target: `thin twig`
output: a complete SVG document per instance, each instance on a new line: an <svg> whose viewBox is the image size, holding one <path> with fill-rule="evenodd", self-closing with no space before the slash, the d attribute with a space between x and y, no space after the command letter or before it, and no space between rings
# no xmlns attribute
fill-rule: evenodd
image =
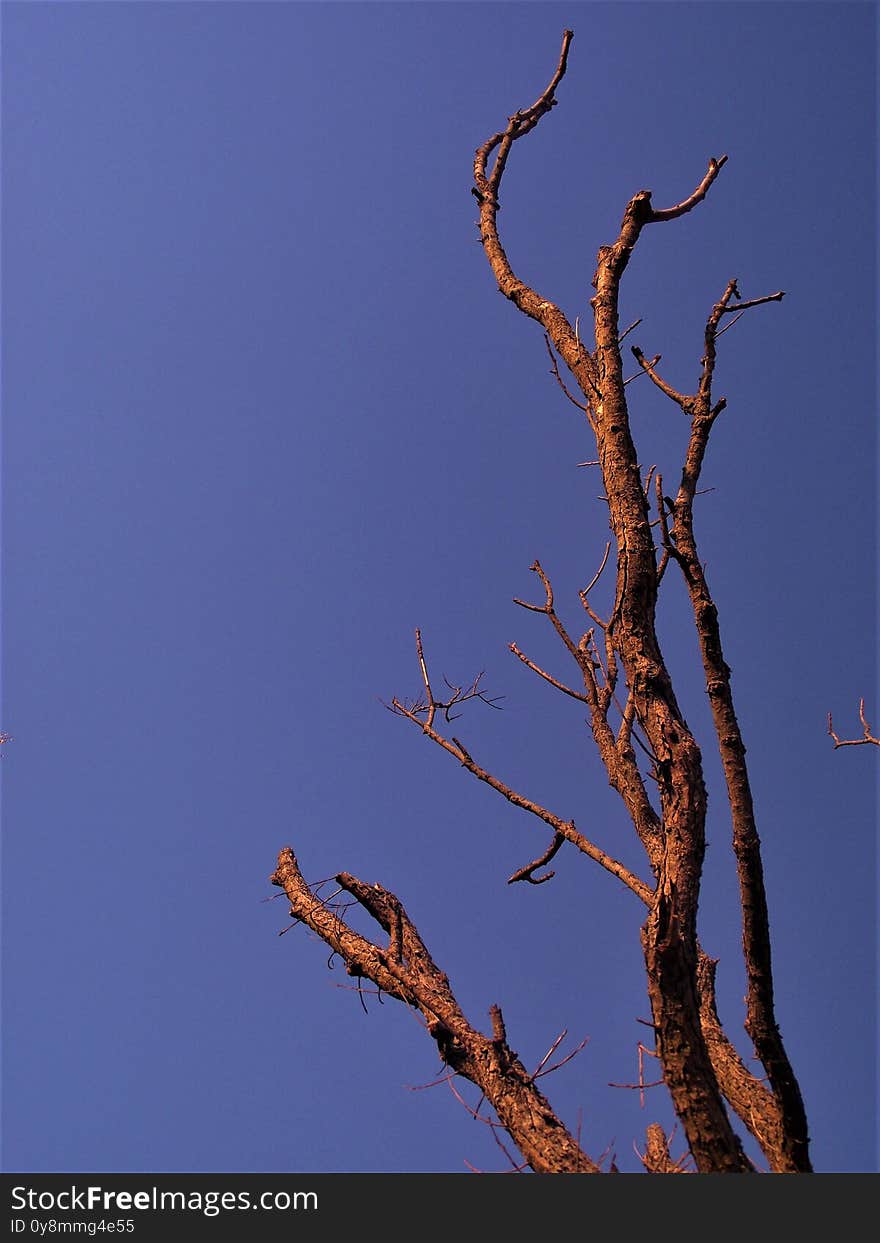
<svg viewBox="0 0 880 1243"><path fill-rule="evenodd" d="M710 159L707 172L695 191L686 199L672 208L657 210L652 209L647 222L651 223L671 220L688 212L703 199L723 166L729 160L726 154L720 157Z"/></svg>
<svg viewBox="0 0 880 1243"><path fill-rule="evenodd" d="M841 739L834 730L831 712L828 716L828 732L834 742L834 749L846 746L857 746L869 744L880 746L880 738L874 735L871 727L865 716L864 697L859 700L859 717L863 728L864 734L862 738L850 739Z"/></svg>
<svg viewBox="0 0 880 1243"><path fill-rule="evenodd" d="M555 876L555 871L551 870L540 877L535 877L534 872L539 868L546 865L556 854L566 840L562 833L555 833L550 845L542 855L531 863L520 869L510 876L507 883L511 884L520 881L524 881L536 885L544 883Z"/></svg>
<svg viewBox="0 0 880 1243"><path fill-rule="evenodd" d="M621 334L618 337L618 345L620 345L629 333L633 331L638 325L642 323L642 319L638 318Z"/></svg>
<svg viewBox="0 0 880 1243"><path fill-rule="evenodd" d="M514 654L529 668L550 684L567 695L589 705L592 701L590 697L567 686L556 679L528 658L518 647L515 642L511 642L508 649Z"/></svg>
<svg viewBox="0 0 880 1243"><path fill-rule="evenodd" d="M532 1077L534 1079L553 1073L559 1069L575 1057L586 1047L589 1042L590 1037L585 1037L572 1051L559 1061L543 1069L539 1068Z"/></svg>
<svg viewBox="0 0 880 1243"><path fill-rule="evenodd" d="M659 376L656 370L656 366L663 356L658 354L649 362L639 347L631 345L631 351L636 360L655 385L668 397L687 413L690 413L693 399L680 393Z"/></svg>
<svg viewBox="0 0 880 1243"><path fill-rule="evenodd" d="M582 600L589 595L589 593L596 584L604 569L607 562L611 546L611 541L607 541L601 563L599 567L587 587L580 593Z"/></svg>
<svg viewBox="0 0 880 1243"><path fill-rule="evenodd" d="M589 405L579 402L572 394L562 379L548 333L544 333L544 339L551 362L552 373L568 400L586 415L589 422L594 431L596 430L595 422Z"/></svg>
<svg viewBox="0 0 880 1243"><path fill-rule="evenodd" d="M434 701L422 647L421 633L418 627L415 632L418 657L420 667L425 687L427 708L428 708L428 725L433 724L436 705Z"/></svg>

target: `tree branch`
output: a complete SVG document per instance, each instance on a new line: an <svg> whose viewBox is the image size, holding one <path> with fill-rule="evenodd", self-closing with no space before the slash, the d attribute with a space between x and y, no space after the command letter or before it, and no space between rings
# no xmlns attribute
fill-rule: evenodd
<svg viewBox="0 0 880 1243"><path fill-rule="evenodd" d="M486 1037L468 1023L454 995L447 976L437 966L398 897L378 885L368 885L346 872L336 878L391 938L385 950L351 930L335 912L328 911L306 884L292 849L282 848L271 883L284 889L290 901L290 911L326 942L343 960L350 975L369 978L384 992L419 1010L443 1060L456 1073L479 1087L532 1169L537 1173L570 1172L601 1172L566 1129L514 1051L508 1045L499 1010L493 1007L493 1037Z"/></svg>
<svg viewBox="0 0 880 1243"><path fill-rule="evenodd" d="M656 363L660 361L662 356L657 354L650 363L645 357L641 349L637 346L631 346L631 351L636 360L657 387L668 397L681 407L685 413L689 413L693 400L680 393L661 378L656 370Z"/></svg>
<svg viewBox="0 0 880 1243"><path fill-rule="evenodd" d="M509 650L514 654L529 668L561 692L586 704L590 704L591 700L588 696L569 687L559 681L525 656L513 641L509 645Z"/></svg>
<svg viewBox="0 0 880 1243"><path fill-rule="evenodd" d="M534 876L535 871L550 862L567 839L561 832L556 832L549 847L539 858L512 874L508 880L508 884L523 881L536 885L548 881L555 875L555 871L552 870L539 877Z"/></svg>
<svg viewBox="0 0 880 1243"><path fill-rule="evenodd" d="M587 351L561 309L516 277L501 243L497 223L500 186L514 141L531 131L552 107L566 67L572 32L564 31L559 61L548 85L532 106L515 114L474 153L474 193L479 203L481 244L502 293L543 328L555 376L569 399L587 414L593 429L616 553L615 603L606 622L593 613L587 598L609 555L580 600L605 635L604 665L592 629L576 643L556 614L552 585L537 560L531 567L544 585L545 604L515 603L547 616L581 672L585 692L570 689L511 646L521 662L565 694L588 705L592 733L612 785L622 797L651 864L656 884L649 886L587 839L574 825L524 796L479 765L461 741L438 732L437 712L451 722L453 708L475 697L495 706L476 680L467 688L453 686L443 701L432 688L419 631L416 637L423 692L412 704L395 698L390 705L476 777L554 830L548 849L509 880L540 884L554 874L535 875L568 841L622 881L648 907L641 933L657 1058L698 1172L754 1172L728 1116L725 1100L757 1139L775 1170L809 1170L808 1139L801 1095L775 1023L768 923L760 850L742 744L712 600L697 553L691 513L711 428L727 402L711 398L718 338L725 315L735 324L746 309L783 298L782 292L743 302L733 279L708 315L698 391L690 397L669 386L637 347L632 350L642 372L691 418L691 431L676 500L663 496L660 474L653 478L659 517L650 519L653 466L644 481L630 426L620 345L635 325L619 332L619 286L644 226L677 218L693 209L707 194L728 156L713 158L695 191L673 207L655 210L648 189L637 192L626 206L616 241L600 248L594 280L595 352ZM524 1070L508 1046L501 1010L493 1007L491 1040L471 1028L396 896L341 872L337 881L388 934L385 950L355 933L303 881L291 851L286 851L273 878L290 896L292 914L321 935L357 977L366 976L391 995L420 1010L447 1066L480 1086L533 1170L597 1170L542 1101L525 1094ZM691 600L730 804L742 911L744 955L748 980L746 1029L767 1072L768 1086L751 1076L721 1028L715 1005L714 965L699 948L697 918L705 844L706 795L700 749L681 712L657 635L655 617L659 583L672 558L682 567ZM646 1168L675 1171L665 1132L653 1125L647 1133ZM651 805L632 745L634 739L650 754L660 813ZM566 363L586 401L581 405L559 375L556 354ZM841 740L828 724L835 746L877 741L863 716L864 740ZM612 701L622 712L616 736L607 719ZM627 688L625 707L614 692L620 675ZM662 551L658 563L654 529L659 526Z"/></svg>
<svg viewBox="0 0 880 1243"><path fill-rule="evenodd" d="M707 171L704 177L693 193L685 200L673 207L661 210L652 210L647 222L652 223L674 219L688 212L705 198L708 191L721 169L728 159L727 154L720 157L710 159Z"/></svg>
<svg viewBox="0 0 880 1243"><path fill-rule="evenodd" d="M869 744L880 746L880 738L874 735L871 727L865 716L864 697L859 702L859 718L863 727L863 737L855 739L841 739L834 730L833 726L832 715L828 714L828 732L834 743L834 749L846 746L857 746Z"/></svg>
<svg viewBox="0 0 880 1243"><path fill-rule="evenodd" d="M549 84L531 107L513 114L509 119L506 128L493 134L475 151L473 192L479 203L481 240L488 260L502 293L525 314L542 324L560 355L586 392L595 386L595 364L588 352L582 346L575 331L559 307L540 296L515 275L500 240L497 224L500 184L513 143L532 130L556 102L555 92L566 71L568 54L574 32L565 30L559 60ZM497 147L497 153L491 172L487 172L487 162Z"/></svg>
<svg viewBox="0 0 880 1243"><path fill-rule="evenodd" d="M715 975L717 963L701 950L699 954L698 973L701 1022L712 1064L725 1098L751 1134L756 1138L774 1173L796 1172L786 1154L786 1118L779 1098L750 1073L724 1031L717 1014L715 991Z"/></svg>
<svg viewBox="0 0 880 1243"><path fill-rule="evenodd" d="M717 609L711 595L698 552L693 522L693 505L712 426L725 405L724 398L712 405L712 384L716 358L715 341L722 316L734 309L745 309L782 299L782 292L731 307L731 299L741 297L734 278L712 309L705 326L705 349L698 391L686 400L691 419L691 432L678 492L670 507L673 520L671 531L665 534L666 546L682 569L693 612L715 732L725 778L733 828L732 840L737 868L742 916L744 958L747 972L746 1029L765 1070L785 1123L780 1133L786 1146L781 1159L791 1171L809 1170L807 1122L802 1097L775 1020L769 919L759 838L745 756L746 750L734 706L730 670L724 659Z"/></svg>

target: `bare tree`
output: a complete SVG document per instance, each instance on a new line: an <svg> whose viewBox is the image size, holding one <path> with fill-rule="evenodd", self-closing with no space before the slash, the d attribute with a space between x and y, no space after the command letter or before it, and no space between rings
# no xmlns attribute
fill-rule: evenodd
<svg viewBox="0 0 880 1243"><path fill-rule="evenodd" d="M782 1042L774 1011L770 931L759 840L743 744L721 641L718 614L706 581L695 532L694 504L710 433L726 402L712 393L718 337L744 313L782 299L783 292L743 299L736 280L729 280L706 319L698 385L693 393L677 392L636 344L630 347L640 375L646 375L689 421L689 440L674 495L654 468L644 478L630 427L621 345L635 325L621 332L618 321L619 285L644 228L673 221L701 204L728 158L715 156L693 192L672 207L657 209L645 189L627 203L617 238L600 249L593 284L594 343L590 349L559 307L516 276L500 240L497 217L502 179L515 142L528 134L555 105L573 35L566 30L556 70L544 92L476 150L473 185L483 249L502 293L543 329L557 382L590 421L613 534L594 580L579 595L590 625L580 637L569 632L555 609L553 585L538 561L531 567L541 587L538 602L516 601L523 608L544 616L571 660L573 685L560 681L512 644L511 651L542 680L585 705L598 754L644 849L652 880L644 880L584 835L573 821L527 798L483 766L447 727L473 699L492 703L478 678L469 685L434 688L419 631L415 641L422 690L415 700L393 699L389 706L475 777L548 826L549 844L538 858L509 877L511 882L545 883L554 872L543 870L567 842L629 888L646 907L641 937L651 1014L652 1046L688 1148L685 1161L673 1161L663 1128L648 1126L642 1162L650 1172L753 1172L741 1135L750 1133L773 1172L810 1172L808 1129L800 1089ZM537 1080L555 1067L544 1063L531 1074L510 1047L500 1007L492 1008L490 1035L471 1025L398 896L342 871L331 895L306 882L292 849L284 848L271 880L286 891L292 916L318 934L345 962L348 973L419 1011L449 1076L474 1083L495 1112L495 1133L505 1130L528 1167L537 1172L602 1172L602 1159L590 1158L552 1109ZM698 943L697 918L705 844L706 797L701 751L679 706L657 634L654 612L666 573L681 573L689 597L727 791L739 892L747 985L745 1028L764 1075L753 1076L721 1024L715 1002L715 962ZM595 611L589 594L609 561L616 566L615 600L607 618ZM349 905L361 906L385 934L371 941L345 922ZM581 396L576 397L559 373L561 358Z"/></svg>

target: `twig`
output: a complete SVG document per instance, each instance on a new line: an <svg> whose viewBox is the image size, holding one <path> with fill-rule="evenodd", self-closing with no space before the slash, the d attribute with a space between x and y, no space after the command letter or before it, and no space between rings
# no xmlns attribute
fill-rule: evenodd
<svg viewBox="0 0 880 1243"><path fill-rule="evenodd" d="M629 333L633 331L638 325L642 323L642 319L638 318L621 334L618 337L618 345L620 345Z"/></svg>
<svg viewBox="0 0 880 1243"><path fill-rule="evenodd" d="M652 901L653 890L644 882L588 839L577 829L573 820L566 821L542 806L520 794L498 778L480 766L458 738L446 739L419 715L426 711L425 706L409 707L395 697L390 709L415 723L429 739L452 755L479 780L489 785L515 806L527 811L549 825L582 852L619 879L648 906ZM544 575L547 590L552 601L552 590ZM547 611L539 608L539 612Z"/></svg>
<svg viewBox="0 0 880 1243"><path fill-rule="evenodd" d="M646 364L643 370L635 373L623 381L623 386L626 387L634 380L647 373L647 368L648 364ZM655 366L660 360L661 356L657 355L651 362L650 366Z"/></svg>
<svg viewBox="0 0 880 1243"><path fill-rule="evenodd" d="M588 696L567 686L556 679L528 658L518 647L515 642L511 642L508 649L514 654L529 668L550 684L567 695L589 705L591 701Z"/></svg>
<svg viewBox="0 0 880 1243"><path fill-rule="evenodd" d="M745 310L739 310L739 311L730 322L726 325L727 326L716 333L716 340L727 331L734 326L745 313Z"/></svg>
<svg viewBox="0 0 880 1243"><path fill-rule="evenodd" d="M604 569L607 562L611 546L611 541L607 541L601 563L599 567L587 587L580 593L582 600L589 595L589 593L598 581Z"/></svg>
<svg viewBox="0 0 880 1243"><path fill-rule="evenodd" d="M548 333L544 333L544 338L547 350L551 360L552 372L558 384L570 402L585 414L592 428L596 430L594 418L589 405L579 402L572 394L562 379Z"/></svg>
<svg viewBox="0 0 880 1243"><path fill-rule="evenodd" d="M688 212L703 199L723 166L729 160L726 154L719 157L710 159L707 172L695 191L686 199L672 208L657 210L651 209L651 213L647 219L648 223L667 221L678 217Z"/></svg>
<svg viewBox="0 0 880 1243"><path fill-rule="evenodd" d="M668 397L687 413L691 412L693 399L683 395L662 379L656 371L656 366L663 356L658 354L649 362L639 347L634 345L631 349L632 354L643 370L651 379L654 384Z"/></svg>
<svg viewBox="0 0 880 1243"><path fill-rule="evenodd" d="M508 880L508 885L522 880L535 885L544 883L555 876L555 871L551 870L540 877L536 877L532 874L539 868L546 865L556 854L566 840L562 833L556 832L549 847L540 857L511 875Z"/></svg>
<svg viewBox="0 0 880 1243"><path fill-rule="evenodd" d="M872 733L872 728L866 718L864 705L865 701L862 697L859 702L859 717L865 735L861 738L851 739L841 739L834 730L831 712L828 716L828 732L834 742L834 749L846 746L857 746L869 744L880 746L880 739Z"/></svg>
<svg viewBox="0 0 880 1243"><path fill-rule="evenodd" d="M545 604L541 606L532 605L518 598L514 598L514 603L530 611L543 613L548 616L557 633L585 676L588 692L595 687L591 665L583 660L578 648L574 643L555 611L554 606L554 596L552 586L539 561L536 560L530 567L531 571L537 574L545 590ZM588 684L593 683L592 687Z"/></svg>
<svg viewBox="0 0 880 1243"><path fill-rule="evenodd" d="M545 1068L545 1063L567 1032L563 1032L548 1052L539 1067L531 1078L536 1079L555 1072L579 1054L589 1043L589 1037L585 1037L572 1051L559 1061Z"/></svg>
<svg viewBox="0 0 880 1243"><path fill-rule="evenodd" d="M632 1090L638 1089L640 1093L640 1105L644 1109L645 1101L644 1093L646 1089L664 1085L665 1080L661 1079L647 1084L644 1079L644 1054L657 1058L659 1055L638 1042L638 1056L639 1078L637 1084L630 1084L610 1083L609 1086L617 1088Z"/></svg>
<svg viewBox="0 0 880 1243"><path fill-rule="evenodd" d="M428 710L428 725L433 724L436 705L434 701L426 665L423 652L420 628L415 631L416 643L419 663L425 687L426 697L426 702Z"/></svg>
<svg viewBox="0 0 880 1243"><path fill-rule="evenodd" d="M775 293L757 298L744 301L739 301L733 306L725 305L721 313L735 314L737 320L742 312L755 306L762 305L770 302L781 301L785 295L785 291L777 291Z"/></svg>

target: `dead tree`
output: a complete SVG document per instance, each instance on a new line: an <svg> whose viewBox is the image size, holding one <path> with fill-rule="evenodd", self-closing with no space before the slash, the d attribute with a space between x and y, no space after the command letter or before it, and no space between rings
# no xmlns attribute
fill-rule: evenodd
<svg viewBox="0 0 880 1243"><path fill-rule="evenodd" d="M754 1172L732 1115L755 1140L772 1172L810 1172L808 1129L801 1094L775 1019L769 926L760 847L743 743L721 641L718 616L699 557L693 506L711 429L727 403L713 393L717 339L739 315L783 298L783 292L743 299L736 279L728 282L706 319L698 385L693 393L678 392L637 345L630 348L637 365L690 423L689 441L674 495L654 470L644 479L631 430L624 373L617 303L621 280L644 228L673 221L701 204L728 158L714 157L694 191L674 206L657 210L647 189L627 203L617 238L599 249L593 296L594 343L590 348L559 307L517 277L502 246L497 220L502 179L515 142L530 132L555 105L573 35L566 30L556 70L543 94L476 149L473 185L483 249L502 293L543 329L558 383L587 416L595 438L613 538L602 562L617 565L614 604L606 618L589 601L597 576L579 595L591 625L581 637L569 633L555 609L553 585L538 561L532 566L544 598L516 603L546 618L570 658L575 685L559 681L512 644L513 653L542 679L585 705L598 754L643 846L651 881L641 878L584 835L571 820L530 800L491 772L446 727L464 702L488 698L479 681L437 695L418 631L415 644L423 689L414 702L396 698L388 705L475 777L545 824L551 839L542 855L509 879L539 884L551 878L543 869L567 842L629 888L646 908L641 934L656 1056L696 1172ZM340 872L336 897L326 899L305 881L292 849L284 848L271 880L286 891L293 917L313 930L345 961L348 972L419 1012L449 1074L475 1083L530 1169L537 1172L600 1172L600 1165L567 1130L509 1044L501 1010L492 1006L490 1035L472 1027L402 904L392 892ZM659 590L667 573L681 574L689 596L726 787L739 889L747 986L745 1028L764 1074L754 1076L724 1031L715 1004L715 962L698 943L697 918L705 844L706 797L701 751L680 708L654 625ZM661 1127L651 1124L642 1161L651 1172L679 1172ZM359 904L385 934L371 941L345 923L345 902ZM581 395L577 399L561 377L560 358Z"/></svg>

